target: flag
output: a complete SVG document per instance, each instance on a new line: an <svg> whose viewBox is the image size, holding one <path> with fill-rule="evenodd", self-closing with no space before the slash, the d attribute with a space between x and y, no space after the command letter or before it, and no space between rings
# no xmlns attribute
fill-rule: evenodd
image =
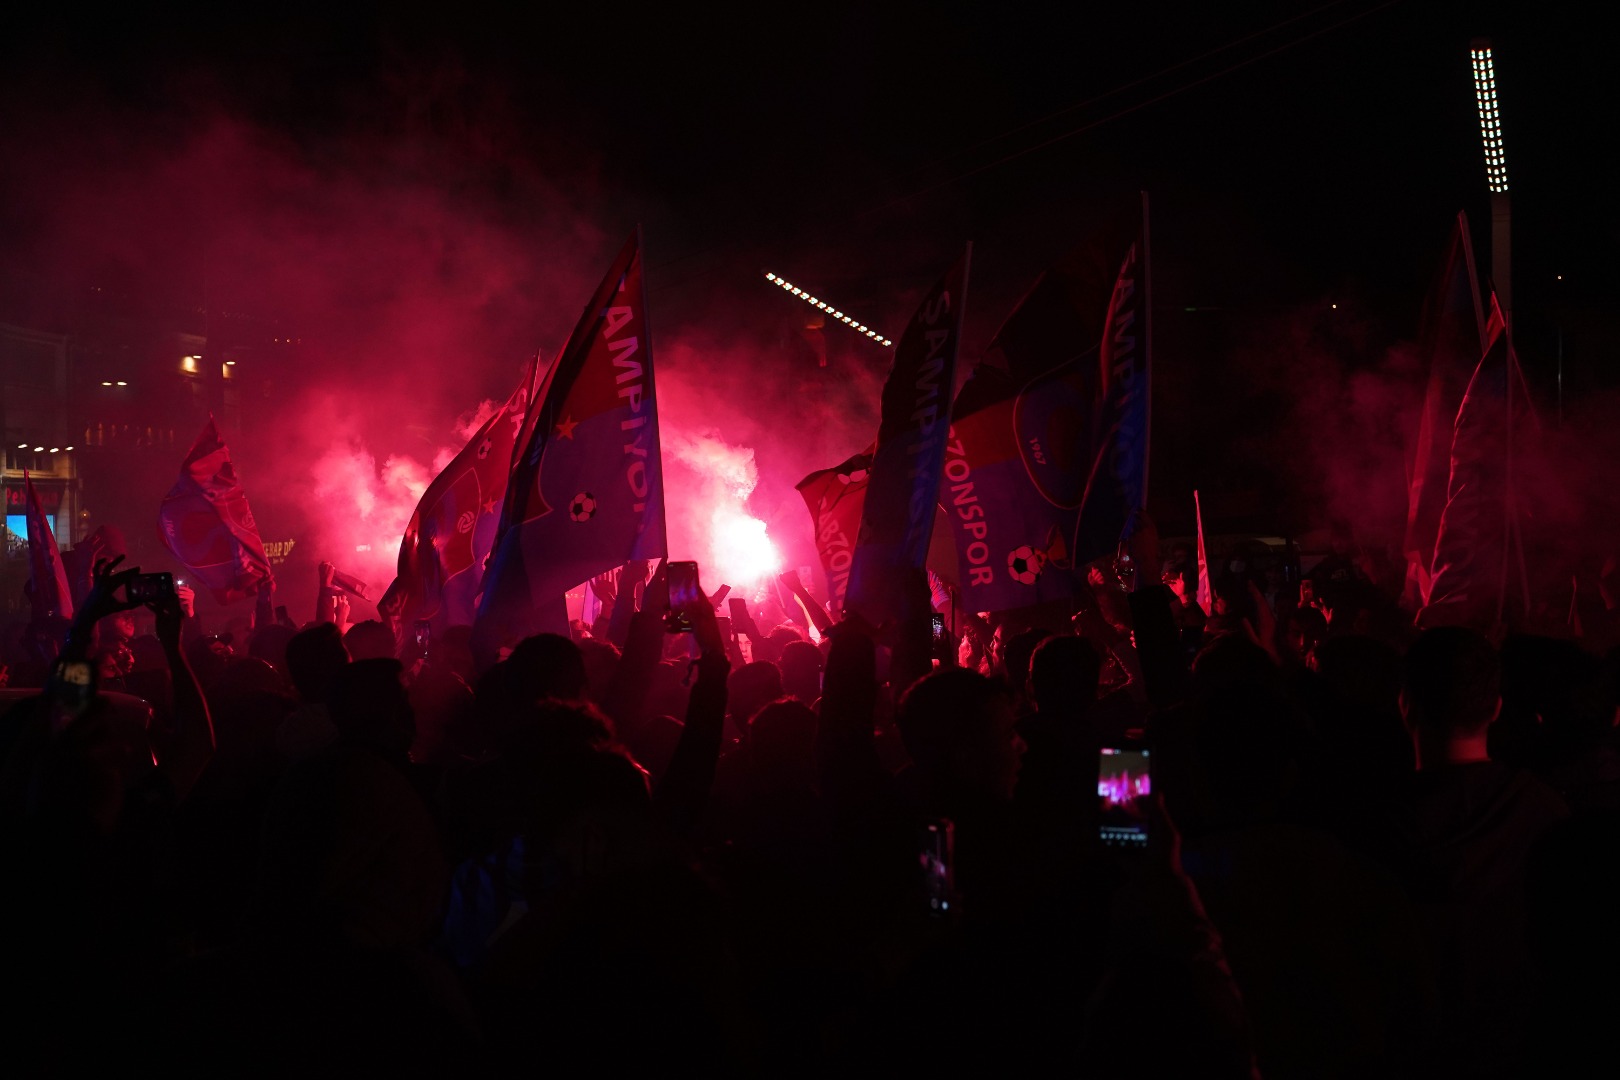
<svg viewBox="0 0 1620 1080"><path fill-rule="evenodd" d="M963 606L969 611L1002 611L1065 599L1075 591L1070 545L1091 460L1090 429L1096 365L1095 318L1086 308L1101 301L1079 258L1073 255L1045 271L1006 319L955 401L944 465L943 504L954 535Z"/></svg>
<svg viewBox="0 0 1620 1080"><path fill-rule="evenodd" d="M491 551L505 494L519 429L524 422L530 386L528 380L478 428L465 446L427 487L401 538L396 579L378 603L379 612L403 622L427 618L439 632L453 625L472 625L475 616L477 596L483 580L485 562Z"/></svg>
<svg viewBox="0 0 1620 1080"><path fill-rule="evenodd" d="M247 498L235 472L229 453L211 416L182 465L179 478L165 497L159 512L160 534L167 549L223 604L255 594L273 576Z"/></svg>
<svg viewBox="0 0 1620 1080"><path fill-rule="evenodd" d="M814 543L829 585L829 610L837 612L843 609L856 539L861 522L872 460L876 443L834 467L812 473L796 486L811 514ZM957 584L957 558L943 507L937 506L926 566L943 587Z"/></svg>
<svg viewBox="0 0 1620 1080"><path fill-rule="evenodd" d="M652 559L667 554L656 392L638 231L621 250L544 379L525 444L509 482L477 617L475 636L486 652L539 631L568 632L564 595L579 584L628 561Z"/></svg>
<svg viewBox="0 0 1620 1080"><path fill-rule="evenodd" d="M1206 550L1205 532L1201 512L1201 504L1198 491L1194 489L1198 580L1196 592L1196 600L1206 617L1214 615L1212 584Z"/></svg>
<svg viewBox="0 0 1620 1080"><path fill-rule="evenodd" d="M1430 589L1430 562L1448 493L1451 441L1456 417L1470 374L1479 362L1484 343L1479 291L1466 215L1459 212L1443 270L1427 301L1423 323L1422 346L1427 366L1427 385L1417 433L1408 465L1408 511L1403 550L1407 563L1406 603L1414 611L1428 601Z"/></svg>
<svg viewBox="0 0 1620 1080"><path fill-rule="evenodd" d="M1114 284L1099 349L1090 467L1078 515L1073 559L1077 565L1116 553L1134 512L1146 505L1149 460L1151 376L1150 287L1147 198L1144 192L1139 228L1121 263Z"/></svg>
<svg viewBox="0 0 1620 1080"><path fill-rule="evenodd" d="M24 469L25 514L31 589L31 603L35 619L50 616L72 618L74 613L72 594L64 564L48 520L42 508L28 471Z"/></svg>
<svg viewBox="0 0 1620 1080"><path fill-rule="evenodd" d="M1488 631L1515 613L1508 608L1510 577L1518 571L1521 611L1528 610L1528 583L1524 578L1514 477L1515 439L1530 434L1534 421L1502 314L1492 295L1485 353L1472 375L1456 415L1451 450L1447 501L1440 519L1432 561L1433 573L1427 602L1417 615L1420 627L1466 623Z"/></svg>
<svg viewBox="0 0 1620 1080"><path fill-rule="evenodd" d="M851 567L845 607L877 626L891 619L907 623L926 617L926 563L935 521L946 443L972 245L928 294L897 343L894 361L883 390L879 433Z"/></svg>
<svg viewBox="0 0 1620 1080"><path fill-rule="evenodd" d="M828 581L830 610L837 613L843 609L853 557L855 540L858 535L875 444L866 450L852 456L839 465L812 473L796 485L810 512L814 531L814 543Z"/></svg>

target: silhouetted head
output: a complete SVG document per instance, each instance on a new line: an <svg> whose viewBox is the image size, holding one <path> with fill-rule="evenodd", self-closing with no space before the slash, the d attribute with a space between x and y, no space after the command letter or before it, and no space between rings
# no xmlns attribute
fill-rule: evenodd
<svg viewBox="0 0 1620 1080"><path fill-rule="evenodd" d="M586 695L591 701L604 702L620 662L620 652L611 642L585 638L577 643L587 675Z"/></svg>
<svg viewBox="0 0 1620 1080"><path fill-rule="evenodd" d="M588 678L584 657L578 645L565 636L543 633L526 638L517 645L504 663L514 678L514 688L525 703L532 704L549 698L565 701L576 701L585 699Z"/></svg>
<svg viewBox="0 0 1620 1080"><path fill-rule="evenodd" d="M1037 628L1022 631L1005 640L1003 654L1003 661L1008 684L1016 696L1021 697L1027 693L1031 658L1041 643L1050 636L1050 631Z"/></svg>
<svg viewBox="0 0 1620 1080"><path fill-rule="evenodd" d="M354 660L381 659L394 659L396 652L396 644L393 631L379 620L365 620L350 627L343 639L349 653Z"/></svg>
<svg viewBox="0 0 1620 1080"><path fill-rule="evenodd" d="M335 623L320 623L294 635L288 640L285 654L288 674L301 700L308 704L325 701L337 676L351 659Z"/></svg>
<svg viewBox="0 0 1620 1080"><path fill-rule="evenodd" d="M344 667L334 681L328 701L330 718L344 742L368 746L393 756L403 757L408 754L415 736L414 715L403 680L403 668L399 661L390 658L358 660Z"/></svg>
<svg viewBox="0 0 1620 1080"><path fill-rule="evenodd" d="M1408 650L1402 669L1401 705L1410 727L1442 737L1482 735L1496 716L1500 706L1500 665L1497 652L1481 633L1462 627L1440 627L1423 632Z"/></svg>
<svg viewBox="0 0 1620 1080"><path fill-rule="evenodd" d="M948 785L963 787L998 797L1011 798L1024 746L1014 727L1015 716L1012 695L1003 683L963 669L940 670L916 682L901 699L897 720L906 750L919 769Z"/></svg>
<svg viewBox="0 0 1620 1080"><path fill-rule="evenodd" d="M796 641L787 643L782 652L780 662L782 688L785 693L807 703L813 703L821 694L822 654L816 646L807 641Z"/></svg>
<svg viewBox="0 0 1620 1080"><path fill-rule="evenodd" d="M1096 699L1102 660L1094 647L1083 638L1075 636L1055 636L1048 638L1037 647L1031 659L1030 670L1031 691L1038 709L1042 712L1075 713L1087 709Z"/></svg>
<svg viewBox="0 0 1620 1080"><path fill-rule="evenodd" d="M729 711L740 727L766 704L783 696L783 682L780 670L776 665L768 661L754 661L731 674L728 686Z"/></svg>
<svg viewBox="0 0 1620 1080"><path fill-rule="evenodd" d="M818 722L815 713L802 701L785 699L768 704L757 712L749 724L747 738L748 752L756 769L766 778L779 777L783 782L807 784L813 776L814 747Z"/></svg>
<svg viewBox="0 0 1620 1080"><path fill-rule="evenodd" d="M293 628L280 624L272 624L255 628L250 637L248 655L254 658L263 660L282 673L287 673L287 653L290 642L296 632Z"/></svg>

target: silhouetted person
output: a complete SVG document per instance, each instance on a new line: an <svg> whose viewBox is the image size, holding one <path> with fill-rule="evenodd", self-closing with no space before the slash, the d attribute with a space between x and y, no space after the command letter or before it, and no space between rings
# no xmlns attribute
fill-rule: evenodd
<svg viewBox="0 0 1620 1080"><path fill-rule="evenodd" d="M1407 840L1411 847L1408 885L1423 917L1443 1003L1441 1059L1449 1069L1476 1075L1512 1075L1533 1064L1519 1059L1524 1023L1533 985L1526 934L1525 868L1532 846L1546 829L1569 814L1563 799L1531 774L1490 760L1486 733L1501 708L1499 659L1495 649L1480 633L1457 626L1427 630L1411 646L1404 663L1401 705L1413 738L1419 770L1407 810Z"/></svg>

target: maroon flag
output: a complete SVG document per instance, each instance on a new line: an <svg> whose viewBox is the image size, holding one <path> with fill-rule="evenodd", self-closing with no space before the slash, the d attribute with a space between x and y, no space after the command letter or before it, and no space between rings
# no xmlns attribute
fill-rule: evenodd
<svg viewBox="0 0 1620 1080"><path fill-rule="evenodd" d="M656 384L639 231L625 245L596 290L537 393L519 457L508 485L475 625L476 648L486 653L533 633L550 630L568 632L564 598L571 588L624 563L667 555Z"/></svg>
<svg viewBox="0 0 1620 1080"><path fill-rule="evenodd" d="M1450 460L1448 498L1438 526L1428 600L1417 616L1419 625L1470 624L1488 630L1512 614L1508 608L1510 578L1518 572L1522 610L1528 610L1528 583L1524 579L1519 532L1519 512L1514 476L1515 442L1533 430L1534 421L1508 333L1493 294L1486 349L1469 382L1456 417Z"/></svg>
<svg viewBox="0 0 1620 1080"><path fill-rule="evenodd" d="M1426 305L1422 344L1428 370L1425 398L1409 466L1408 489L1408 513L1403 550L1407 560L1406 602L1413 611L1428 601L1430 594L1430 562L1448 495L1451 457L1451 440L1458 411L1470 374L1477 365L1484 345L1480 298L1466 216L1459 212L1444 269Z"/></svg>
<svg viewBox="0 0 1620 1080"><path fill-rule="evenodd" d="M254 594L273 576L249 504L214 420L210 418L182 465L179 479L164 498L159 514L160 533L166 548L225 604Z"/></svg>
<svg viewBox="0 0 1620 1080"><path fill-rule="evenodd" d="M875 444L837 466L810 474L796 486L810 513L814 529L814 542L828 581L830 610L836 613L842 611L848 583L855 541L858 534Z"/></svg>
<svg viewBox="0 0 1620 1080"><path fill-rule="evenodd" d="M72 595L64 565L54 536L26 469L24 473L26 527L31 585L31 602L35 617L55 616L71 618L74 612Z"/></svg>
<svg viewBox="0 0 1620 1080"><path fill-rule="evenodd" d="M972 246L926 296L897 343L893 364L883 389L879 436L852 565L845 606L876 626L893 619L903 624L927 617L925 569L933 535L950 421L956 359L959 347Z"/></svg>
<svg viewBox="0 0 1620 1080"><path fill-rule="evenodd" d="M438 629L473 623L485 561L491 551L519 430L525 421L530 384L528 379L480 428L426 489L401 539L396 579L378 603L380 613L401 620L430 619Z"/></svg>

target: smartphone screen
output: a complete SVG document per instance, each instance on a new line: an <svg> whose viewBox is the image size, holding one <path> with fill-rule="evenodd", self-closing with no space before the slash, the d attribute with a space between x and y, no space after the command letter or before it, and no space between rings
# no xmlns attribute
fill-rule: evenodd
<svg viewBox="0 0 1620 1080"><path fill-rule="evenodd" d="M669 616L667 628L670 632L693 632L694 625L691 613L697 604L708 602L701 591L698 580L698 564L693 561L678 561L668 563L667 571Z"/></svg>
<svg viewBox="0 0 1620 1080"><path fill-rule="evenodd" d="M937 645L943 642L946 638L946 626L944 613L936 612L932 614L932 636L933 642Z"/></svg>
<svg viewBox="0 0 1620 1080"><path fill-rule="evenodd" d="M126 587L126 595L131 603L148 603L158 601L175 595L175 587L172 575L168 573L139 574L130 579Z"/></svg>
<svg viewBox="0 0 1620 1080"><path fill-rule="evenodd" d="M936 915L947 915L951 910L954 888L952 873L954 838L954 828L951 820L941 818L929 822L922 827L920 861L924 879L924 884L929 913Z"/></svg>
<svg viewBox="0 0 1620 1080"><path fill-rule="evenodd" d="M416 649L420 654L425 655L430 642L431 624L429 620L420 619L415 622L414 629L414 637Z"/></svg>
<svg viewBox="0 0 1620 1080"><path fill-rule="evenodd" d="M1098 792L1100 808L1099 837L1105 845L1120 847L1145 847L1149 837L1148 821L1138 800L1151 794L1150 750L1140 748L1104 748L1099 749L1098 770Z"/></svg>

